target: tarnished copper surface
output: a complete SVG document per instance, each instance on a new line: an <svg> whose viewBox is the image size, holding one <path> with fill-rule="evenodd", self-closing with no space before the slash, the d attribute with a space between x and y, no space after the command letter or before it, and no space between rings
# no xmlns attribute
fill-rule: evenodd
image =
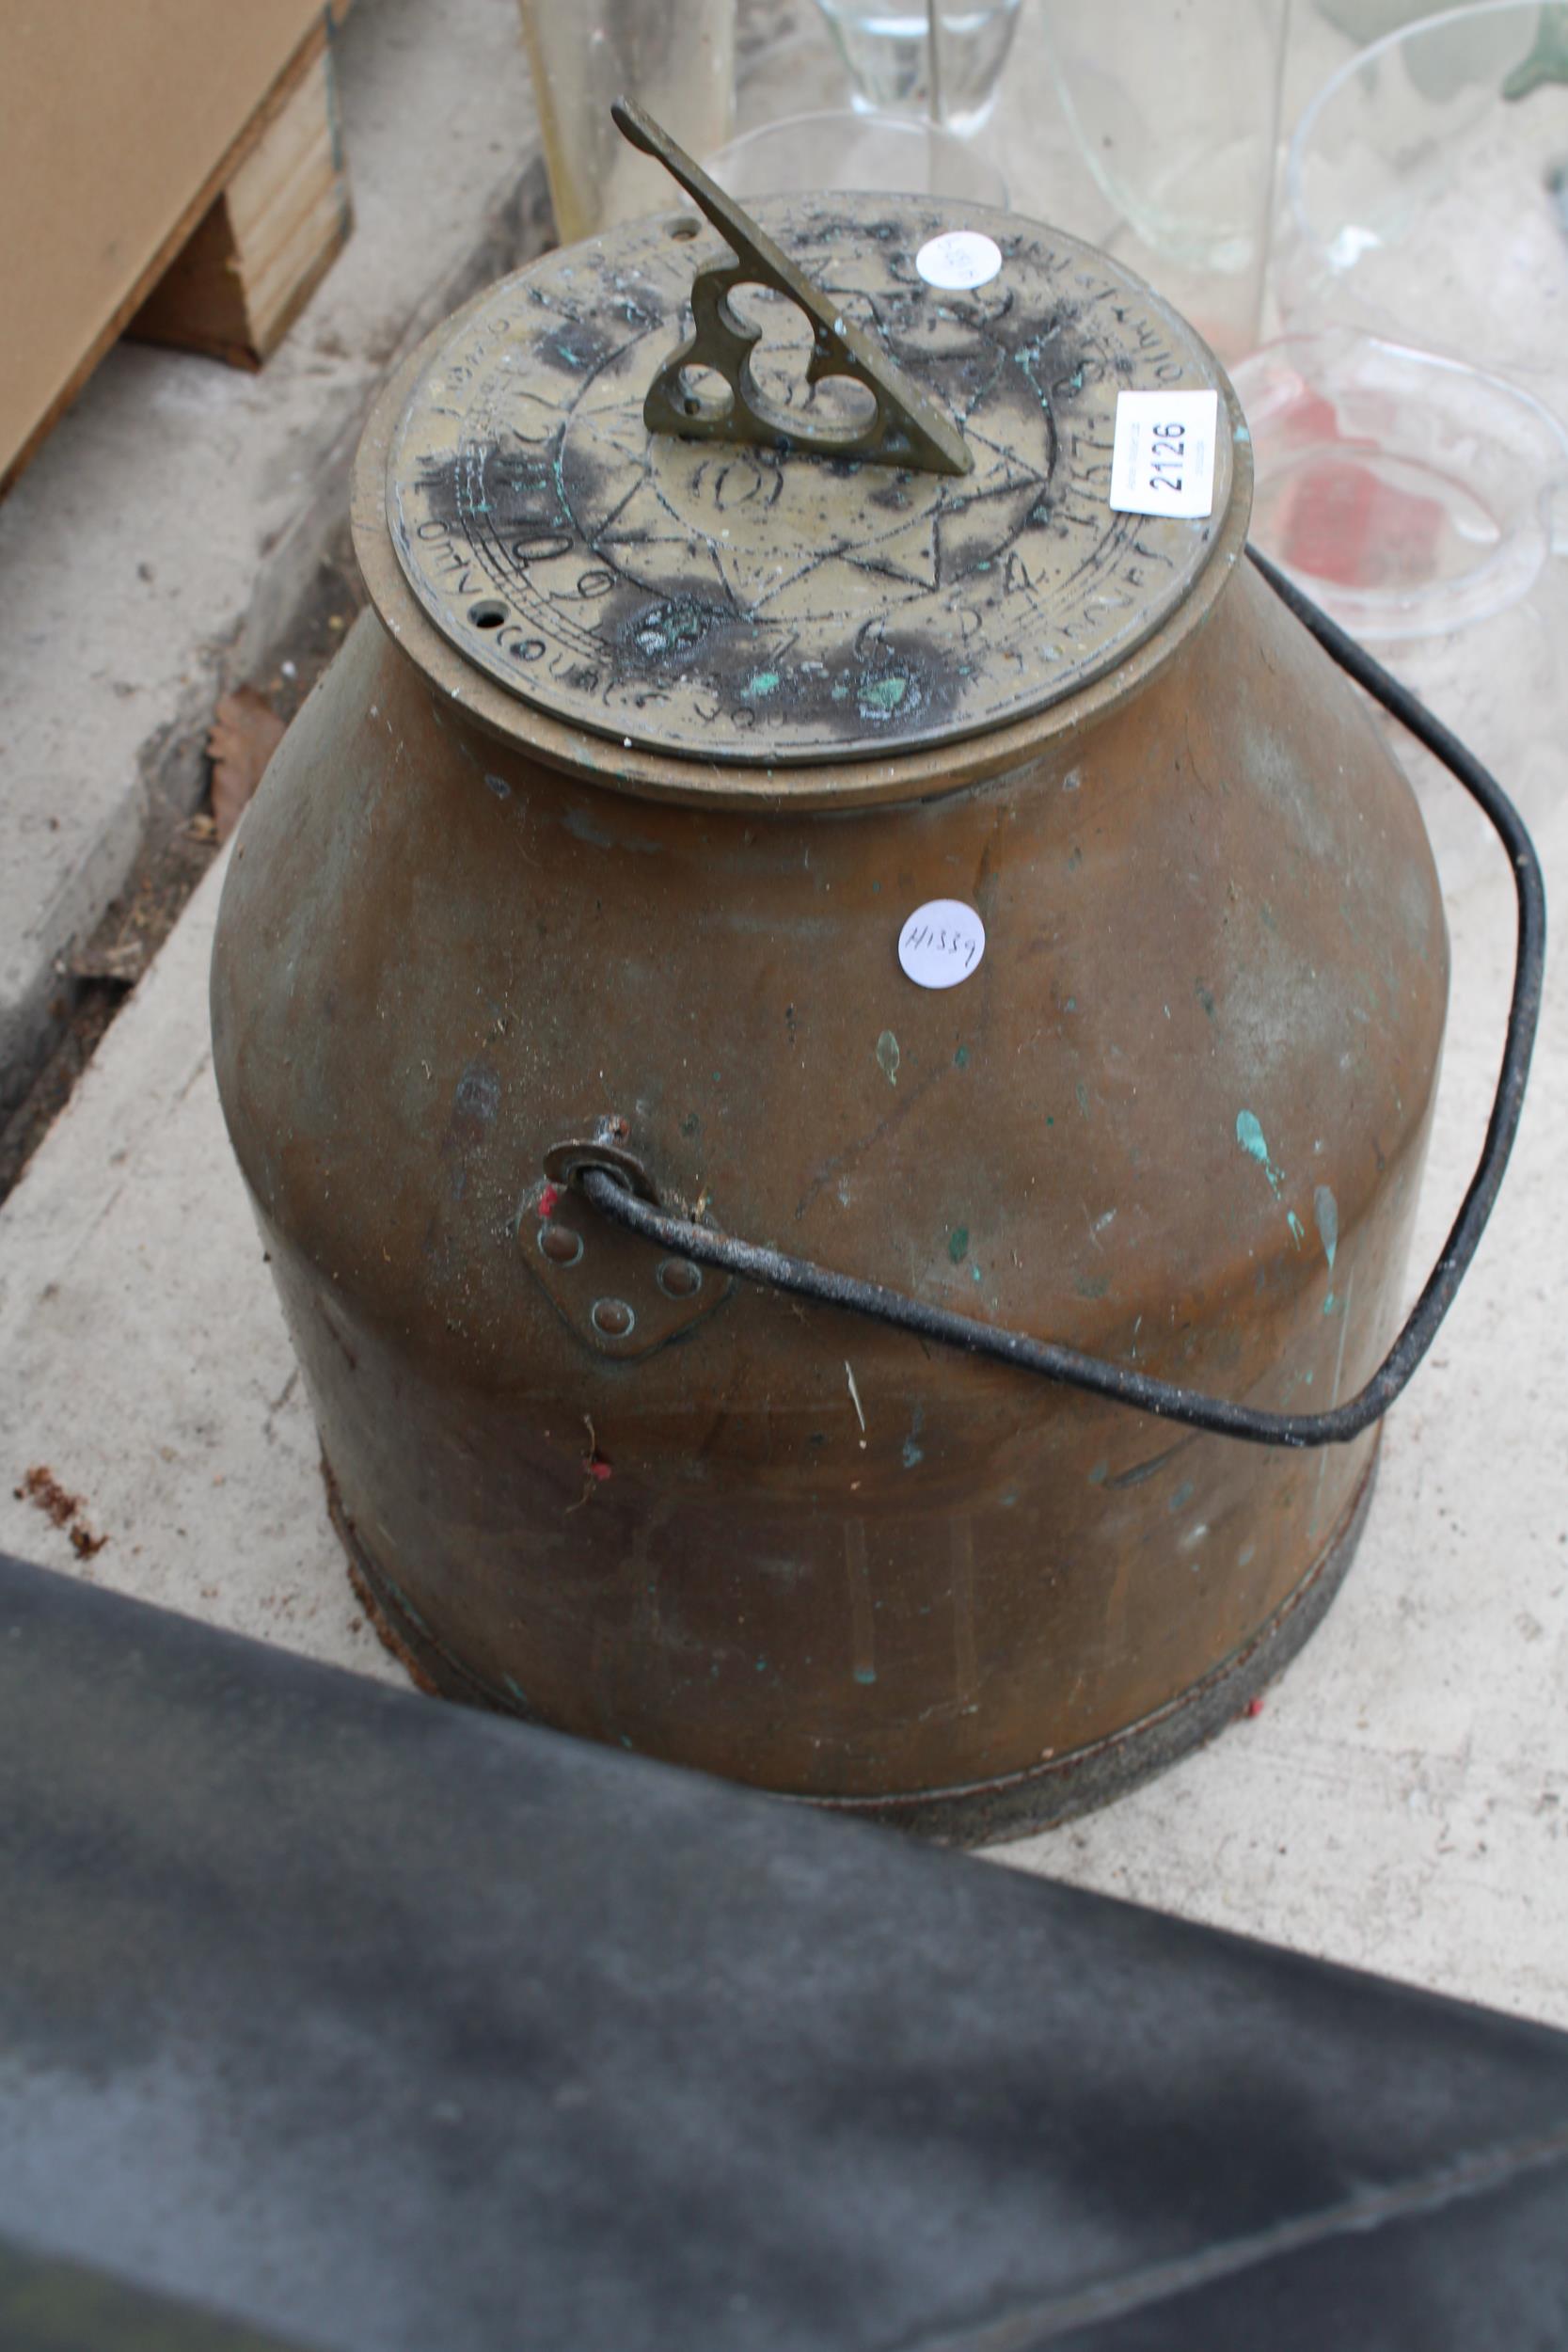
<svg viewBox="0 0 1568 2352"><path fill-rule="evenodd" d="M546 1152L613 1114L665 1199L720 1202L728 1227L928 1296L1264 1404L1330 1402L1364 1379L1392 1330L1439 1050L1447 980L1444 923L1418 812L1359 704L1245 568L1134 687L1077 724L1046 713L1034 753L970 789L843 814L639 801L500 739L366 616L277 755L235 848L214 961L214 1031L220 1090L346 1511L404 1610L494 1699L575 1730L797 1793L874 1800L991 1782L1097 1744L1166 1708L1249 1645L1310 1574L1351 1505L1373 1443L1301 1456L1176 1433L1127 1412L746 1287L645 1359L612 1361L545 1295L531 1252ZM894 947L909 911L940 893L977 906L990 942L974 980L940 995L905 981Z"/></svg>
<svg viewBox="0 0 1568 2352"><path fill-rule="evenodd" d="M1308 1571L1276 1612L1254 1629L1248 1640L1163 1707L1104 1738L1059 1756L1053 1754L996 1780L872 1797L814 1797L811 1802L948 1844L987 1845L1053 1827L1125 1794L1207 1741L1252 1705L1315 1631L1345 1578L1360 1537L1375 1478L1375 1454L1342 1518ZM374 1561L344 1508L330 1465L324 1460L323 1470L331 1522L344 1549L355 1591L379 1638L420 1691L478 1707L498 1708L497 1699L417 1618Z"/></svg>
<svg viewBox="0 0 1568 2352"><path fill-rule="evenodd" d="M429 342L406 388L369 528L390 533L418 604L465 660L542 712L625 748L772 769L781 784L784 763L855 762L996 731L1109 675L1179 611L1224 539L1233 486L1244 511L1251 482L1234 401L1219 447L1213 516L1196 521L1113 513L1107 502L1116 400L1121 389L1226 389L1207 347L1156 295L1079 242L1007 215L903 199L838 195L760 202L757 215L804 271L958 423L974 468L959 477L649 433L643 405L676 337L694 275L724 259L723 244L675 213L555 254L491 290ZM770 288L738 297L768 335L753 367L771 405L816 419L834 387L808 388L801 314ZM938 290L920 278L914 258L928 238L958 224L990 232L1004 255L1000 275L970 294Z"/></svg>

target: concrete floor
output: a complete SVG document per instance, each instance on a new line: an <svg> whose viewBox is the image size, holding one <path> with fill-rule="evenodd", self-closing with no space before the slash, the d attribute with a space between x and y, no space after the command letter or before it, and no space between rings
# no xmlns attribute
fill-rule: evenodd
<svg viewBox="0 0 1568 2352"><path fill-rule="evenodd" d="M129 342L116 345L0 508L0 803L8 852L0 862L0 1115L24 1084L48 1036L63 968L123 883L149 832L195 805L205 778L202 746L223 684L267 675L342 504L342 485L364 414L387 368L471 287L509 265L518 183L539 149L536 116L510 0L360 0L339 35L338 86L356 212L355 233L299 322L260 374Z"/></svg>
<svg viewBox="0 0 1568 2352"><path fill-rule="evenodd" d="M1256 1717L1150 1788L1079 1826L1005 1851L1002 1860L1568 2025L1568 1375L1562 1340L1568 983L1551 967L1534 1089L1494 1230L1437 1349L1389 1422L1381 1484L1360 1558L1325 1627ZM262 538L320 531L326 493L291 501L277 485L291 467L328 483L377 371L469 262L484 217L513 188L532 121L508 9L490 0L360 0L345 47L343 93L360 228L279 362L249 380L159 353L119 354L0 516L0 636L16 741L52 787L19 801L0 771L8 835L33 841L51 812L87 828L89 799L135 770L150 719L194 726L232 648L261 642L287 604L287 575L258 566ZM0 1547L381 1677L398 1675L354 1605L324 1510L312 1429L216 1107L208 1043L204 974L221 873L210 876L0 1217ZM1568 881L1559 564L1529 603L1462 640L1412 651L1402 666L1522 794L1554 882ZM1504 1006L1513 898L1503 863L1449 787L1420 780L1447 889L1455 966L1449 1041L1418 1248L1434 1252L1479 1148ZM81 1524L108 1540L88 1558L12 1486L42 1465L84 1502ZM44 550L91 528L93 559L73 576L90 603L64 643L70 605L40 567ZM21 912L37 928L51 899L40 883Z"/></svg>

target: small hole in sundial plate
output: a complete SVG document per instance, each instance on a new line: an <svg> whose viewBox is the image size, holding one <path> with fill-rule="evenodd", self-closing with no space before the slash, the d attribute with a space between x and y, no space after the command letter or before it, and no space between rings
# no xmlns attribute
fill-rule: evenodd
<svg viewBox="0 0 1568 2352"><path fill-rule="evenodd" d="M673 223L671 230L672 238L676 241L685 242L693 240L699 235L701 224L696 220L689 216L681 216Z"/></svg>
<svg viewBox="0 0 1568 2352"><path fill-rule="evenodd" d="M499 628L507 618L507 607L499 600L491 598L478 600L467 608L467 618L473 626L485 630Z"/></svg>

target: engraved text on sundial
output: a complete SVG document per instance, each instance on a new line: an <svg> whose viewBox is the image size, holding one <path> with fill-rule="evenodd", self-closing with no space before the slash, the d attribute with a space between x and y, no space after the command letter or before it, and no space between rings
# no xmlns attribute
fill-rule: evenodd
<svg viewBox="0 0 1568 2352"><path fill-rule="evenodd" d="M535 264L469 312L418 382L395 439L388 477L388 517L404 568L426 611L467 658L556 717L640 745L719 759L776 762L867 757L975 733L1041 707L1117 663L1176 608L1205 563L1229 493L1229 448L1223 441L1212 519L1194 522L1112 514L1106 500L1117 390L1197 388L1214 381L1204 349L1173 314L1083 246L996 215L976 218L1005 255L998 277L972 293L931 288L913 266L920 246L955 220L936 205L863 196L777 200L758 212L803 269L923 384L961 428L974 469L962 478L648 434L641 414L646 387L678 334L694 265L715 241L678 236L676 217L642 222ZM833 383L809 392L787 331L800 319L794 307L754 289L745 300L766 335L756 369L774 403L832 402Z"/></svg>

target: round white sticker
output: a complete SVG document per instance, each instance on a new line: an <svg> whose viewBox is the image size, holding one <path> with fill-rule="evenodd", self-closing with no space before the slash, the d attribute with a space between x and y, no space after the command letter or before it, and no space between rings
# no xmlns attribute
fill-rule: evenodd
<svg viewBox="0 0 1568 2352"><path fill-rule="evenodd" d="M974 910L959 902L941 899L923 904L907 919L898 942L899 961L905 974L918 985L929 989L945 989L958 985L976 971L985 952L986 937L983 921Z"/></svg>
<svg viewBox="0 0 1568 2352"><path fill-rule="evenodd" d="M925 244L916 255L916 268L923 279L937 288L951 290L971 290L983 286L998 275L1004 262L1000 248L990 237L981 232L958 230L942 233Z"/></svg>

